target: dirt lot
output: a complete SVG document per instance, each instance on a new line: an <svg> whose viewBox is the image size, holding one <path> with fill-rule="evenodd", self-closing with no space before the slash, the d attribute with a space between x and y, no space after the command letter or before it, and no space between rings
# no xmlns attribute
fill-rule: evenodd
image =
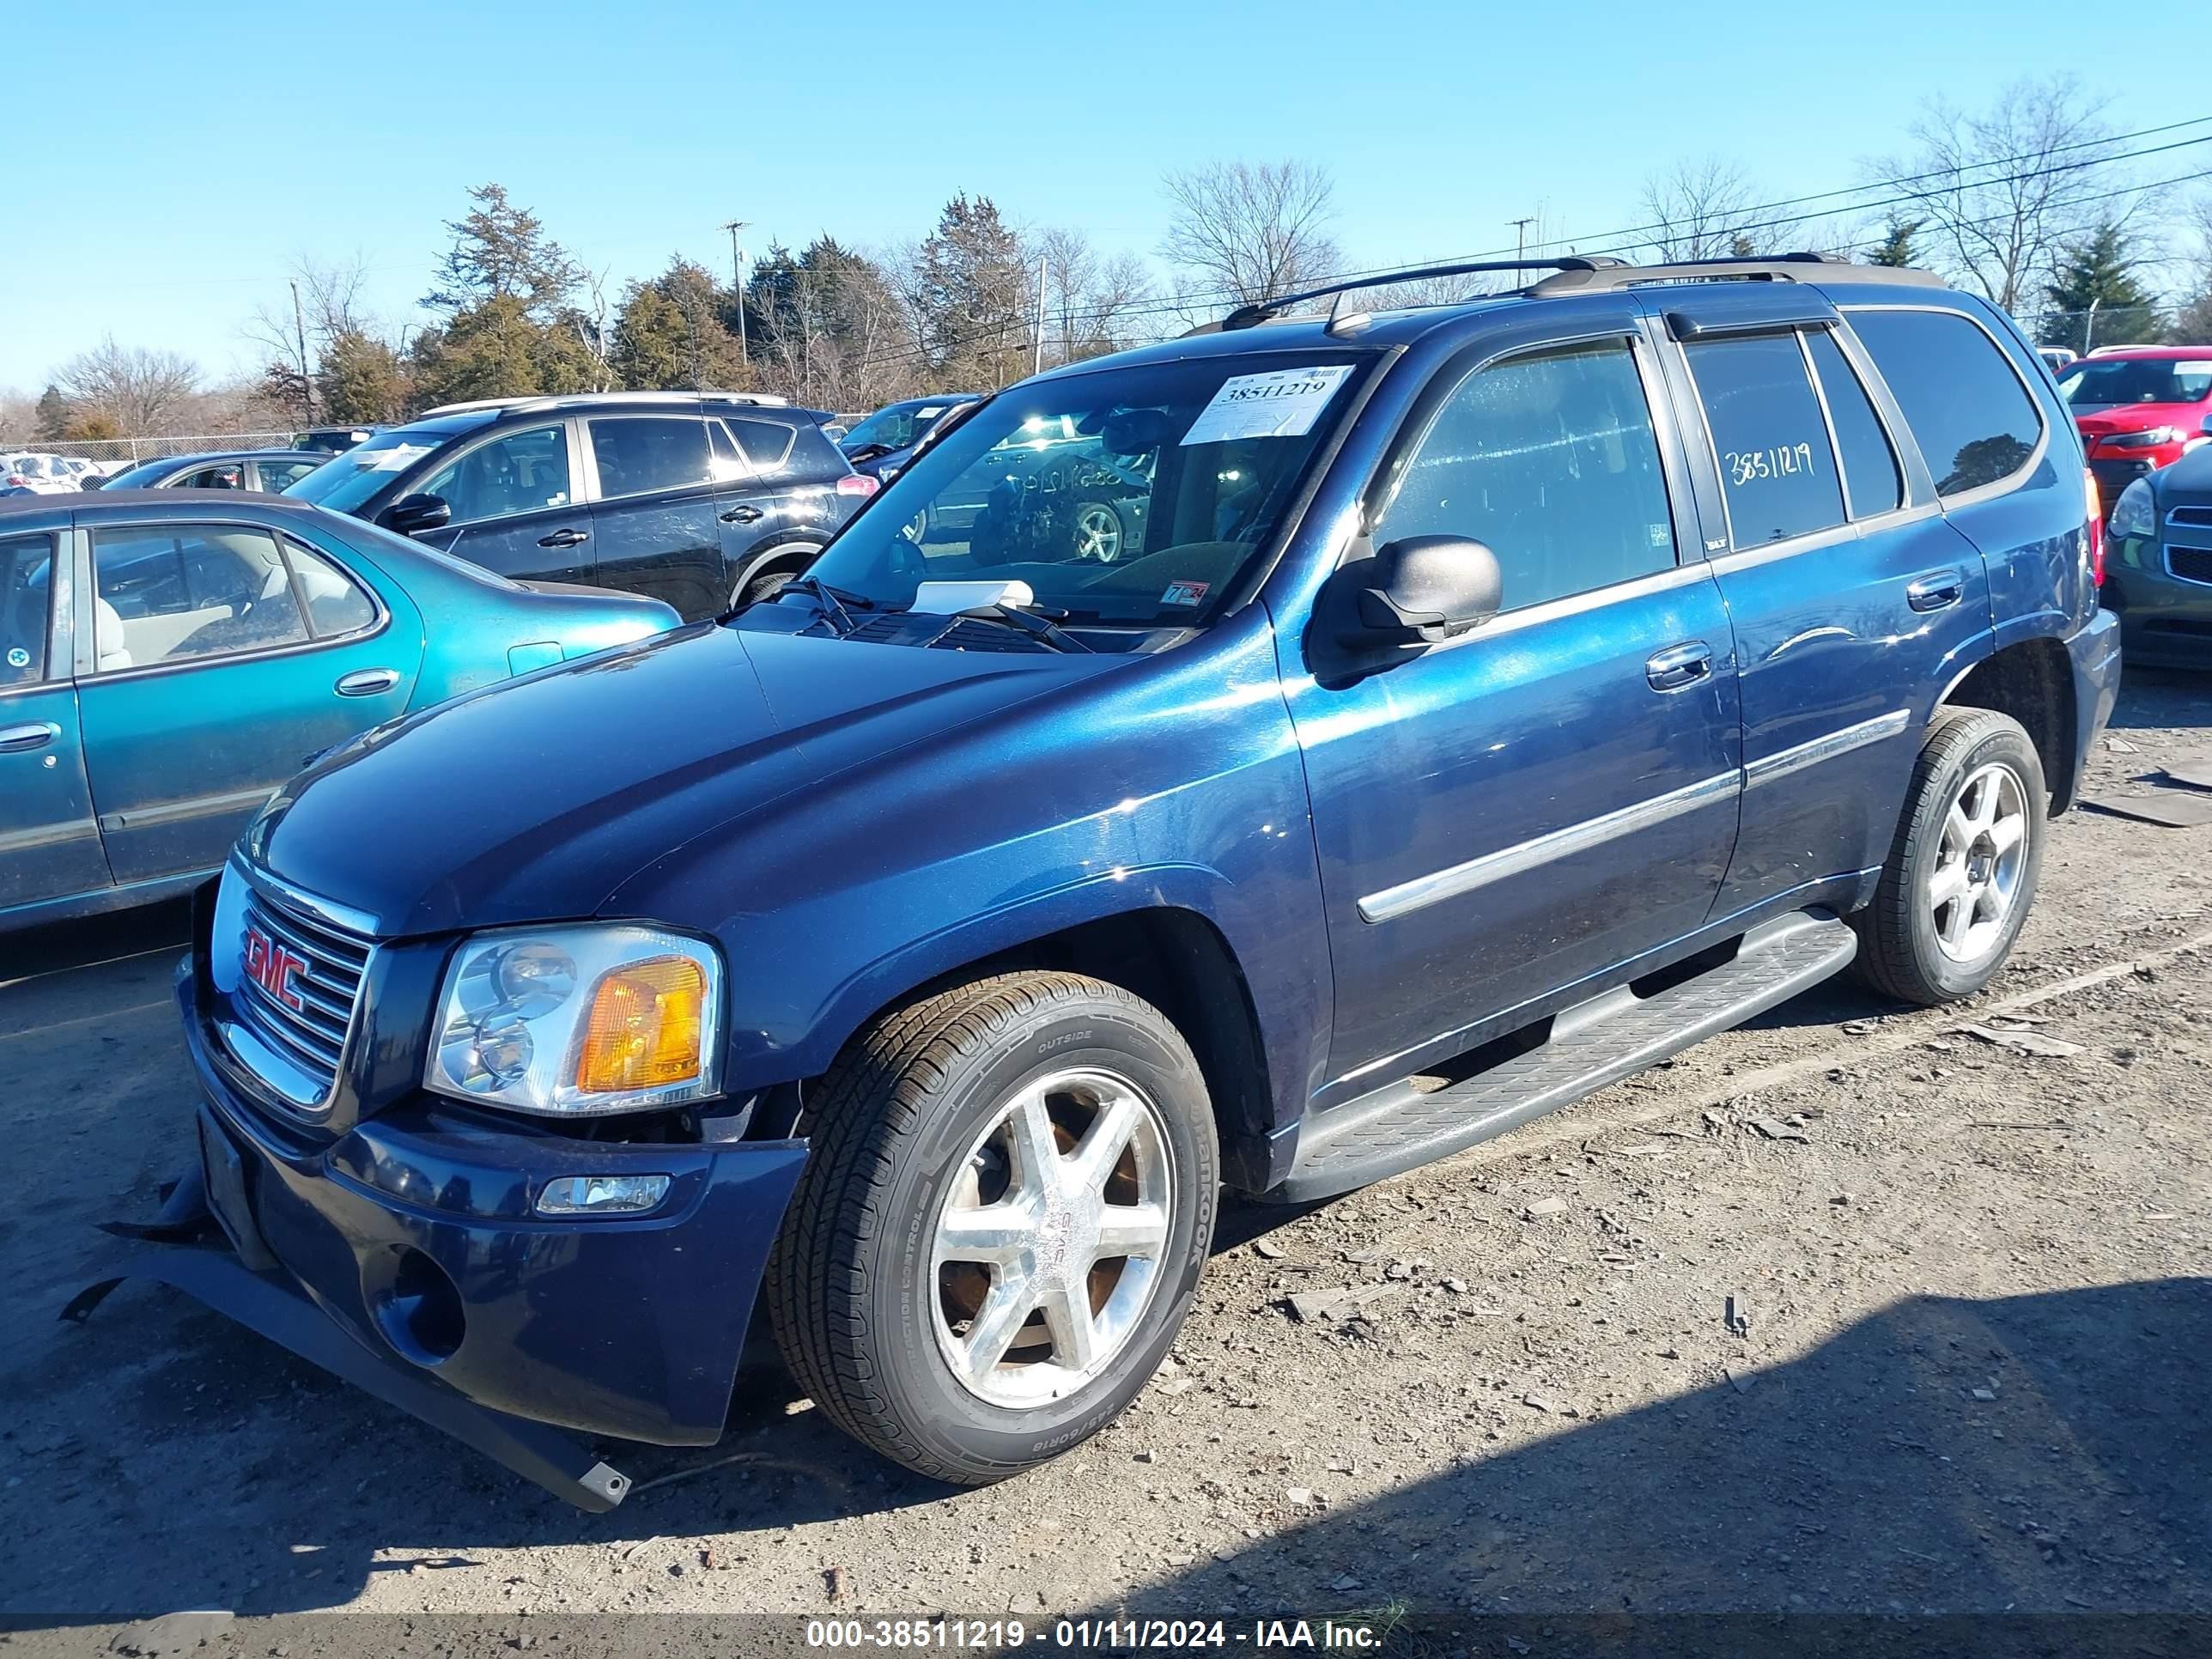
<svg viewBox="0 0 2212 1659"><path fill-rule="evenodd" d="M507 1620L602 1610L1057 1613L1115 1607L1205 1613L1379 1607L1514 1612L2212 1610L2212 1449L2202 1397L2212 1351L2212 894L2206 890L2212 834L2081 812L2056 827L2037 910L2014 965L1976 1010L1907 1014L1838 985L1501 1142L1310 1212L1234 1206L1176 1358L1118 1425L1054 1467L993 1490L955 1494L858 1453L768 1372L744 1385L727 1440L708 1453L623 1448L635 1494L612 1515L586 1517L162 1288L129 1285L81 1329L55 1321L60 1303L127 1249L91 1224L152 1212L156 1186L187 1161L191 1091L167 998L180 921L172 911L0 945L0 1112L17 1200L0 1218L7 1547L0 1554L0 1612L122 1620L172 1609L474 1611ZM2125 793L2160 764L2212 754L2212 685L2131 678L2113 737L2093 758L2092 793ZM2076 1052L2038 1056L1955 1029L2011 1017ZM1345 1287L1377 1291L1358 1317L1298 1320L1287 1298Z"/></svg>

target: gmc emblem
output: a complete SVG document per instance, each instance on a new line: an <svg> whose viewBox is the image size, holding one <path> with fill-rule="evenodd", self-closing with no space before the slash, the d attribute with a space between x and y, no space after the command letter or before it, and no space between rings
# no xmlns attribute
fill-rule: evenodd
<svg viewBox="0 0 2212 1659"><path fill-rule="evenodd" d="M304 1001L290 984L293 975L308 967L307 960L270 939L249 922L245 928L245 969L247 975L280 1006L295 1011L303 1011Z"/></svg>

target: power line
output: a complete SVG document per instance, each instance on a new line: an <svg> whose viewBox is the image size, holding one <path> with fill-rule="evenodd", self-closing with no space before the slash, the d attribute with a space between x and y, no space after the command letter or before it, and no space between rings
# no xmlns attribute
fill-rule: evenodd
<svg viewBox="0 0 2212 1659"><path fill-rule="evenodd" d="M1098 308L1091 313L1070 313L1075 319L1096 324L1139 317L1191 313L1204 308L1208 301L1226 302L1239 298L1233 292L1203 293L1170 296L1143 305ZM2212 142L2212 133L2201 137L2084 163L2064 163L2051 168L2030 170L2002 180L1984 180L1984 184L2021 181ZM2081 207L2212 178L2212 167L2075 198L2071 205ZM950 351L1003 343L1006 336L1025 325L1022 319L1013 318L975 335L944 342L942 349ZM927 359L929 349L910 343L860 360L854 367L858 369ZM1888 203L1877 203L1747 224L1741 230L1764 229L1810 222L1845 211L1861 211ZM1387 276L1409 269L1406 264L1395 264L1344 273L1345 276ZM1650 226L1600 234L1600 246L1622 246L1627 239ZM1458 263L1485 257L1504 257L1505 249L1493 254L1450 256L1421 264ZM1969 228L1984 228L2002 222L2007 216L1999 214L1960 222ZM2174 124L2124 137L2151 136L2179 126L2212 122L2212 118L2202 118L2198 122ZM1861 252L1880 246L1879 240L1848 245L1844 251ZM1880 179L1857 190L1888 188L1901 181ZM1796 199L1801 202L1828 198L1844 192L1829 191ZM1928 173L1913 176L1923 179L1937 175ZM1899 197L1898 201L1921 199Z"/></svg>

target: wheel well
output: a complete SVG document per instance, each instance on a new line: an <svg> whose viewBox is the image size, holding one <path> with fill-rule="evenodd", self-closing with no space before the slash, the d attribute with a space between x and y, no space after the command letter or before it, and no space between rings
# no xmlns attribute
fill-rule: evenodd
<svg viewBox="0 0 2212 1659"><path fill-rule="evenodd" d="M1981 708L2005 714L2022 725L2035 748L2051 794L2050 811L2054 817L2070 806L2075 766L2076 724L2073 679L2065 646L2052 639L2035 639L2008 647L1975 666L1943 698L1940 706Z"/></svg>
<svg viewBox="0 0 2212 1659"><path fill-rule="evenodd" d="M1082 923L952 969L899 999L902 1002L958 982L1018 969L1048 969L1085 975L1131 990L1161 1010L1188 1042L1204 1076L1220 1138L1224 1180L1232 1187L1255 1191L1267 1187L1272 1096L1257 1018L1243 972L1226 942L1211 923L1194 911L1159 907Z"/></svg>
<svg viewBox="0 0 2212 1659"><path fill-rule="evenodd" d="M743 588L763 576L788 570L795 574L804 570L823 550L818 544L794 547L775 547L768 550L743 568L737 583L738 589Z"/></svg>

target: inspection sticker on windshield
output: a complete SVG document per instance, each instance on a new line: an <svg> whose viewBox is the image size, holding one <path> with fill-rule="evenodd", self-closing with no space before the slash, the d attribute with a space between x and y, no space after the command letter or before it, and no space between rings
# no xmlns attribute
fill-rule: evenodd
<svg viewBox="0 0 2212 1659"><path fill-rule="evenodd" d="M1235 376L1227 380L1180 441L1182 447L1249 438L1298 436L1310 431L1333 395L1350 373L1351 365L1336 365Z"/></svg>
<svg viewBox="0 0 2212 1659"><path fill-rule="evenodd" d="M1211 584L1204 581L1180 580L1169 585L1159 601L1164 605L1194 606L1201 604Z"/></svg>

